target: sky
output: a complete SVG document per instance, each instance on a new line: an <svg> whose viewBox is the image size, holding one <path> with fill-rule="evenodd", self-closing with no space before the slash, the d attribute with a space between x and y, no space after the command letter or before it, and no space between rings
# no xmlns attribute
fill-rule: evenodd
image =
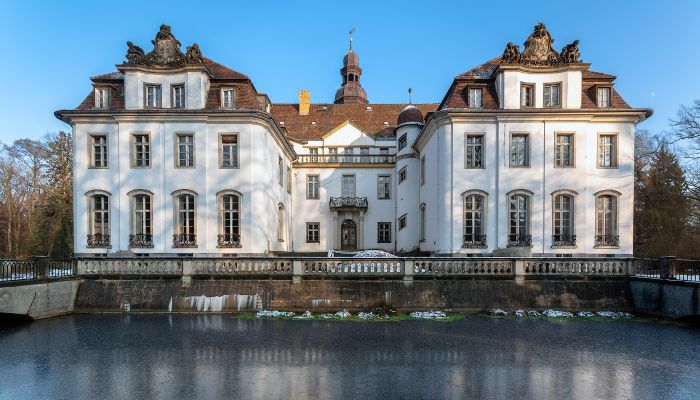
<svg viewBox="0 0 700 400"><path fill-rule="evenodd" d="M37 139L47 133L70 129L54 117L54 110L75 108L91 90L90 76L115 71L115 65L123 62L129 40L148 51L161 23L167 23L184 48L197 41L204 55L250 77L258 91L269 95L273 103L296 103L298 89L310 90L312 103L331 102L341 81L339 70L348 47L348 29L355 28L354 45L363 71L361 82L371 103L407 103L407 88L413 88L413 103L440 102L455 76L502 53L508 41L521 45L538 22L545 23L558 48L579 38L582 61L592 64L590 69L618 76L615 87L632 107L655 109L653 117L638 126L658 134L667 130L680 105L700 99L700 1L508 1L360 1L213 1L201 2L187 1L51 2L2 0L0 7L0 89L0 142L8 143L19 138Z"/></svg>

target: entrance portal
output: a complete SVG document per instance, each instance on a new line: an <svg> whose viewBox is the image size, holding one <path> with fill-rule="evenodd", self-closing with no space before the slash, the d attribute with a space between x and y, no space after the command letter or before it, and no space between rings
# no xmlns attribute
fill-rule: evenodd
<svg viewBox="0 0 700 400"><path fill-rule="evenodd" d="M352 220L344 220L341 226L341 250L353 251L357 250L357 228L355 222Z"/></svg>

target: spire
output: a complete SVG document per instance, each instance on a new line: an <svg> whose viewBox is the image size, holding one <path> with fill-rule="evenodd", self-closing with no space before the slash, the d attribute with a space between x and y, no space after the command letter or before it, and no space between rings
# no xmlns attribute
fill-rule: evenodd
<svg viewBox="0 0 700 400"><path fill-rule="evenodd" d="M409 101L408 100L409 105L412 104L412 88L409 87L408 89Z"/></svg>
<svg viewBox="0 0 700 400"><path fill-rule="evenodd" d="M345 104L350 103L367 104L368 102L366 93L360 83L360 78L362 71L359 65L359 56L352 50L352 35L356 29L352 28L349 32L349 49L343 59L343 66L340 71L343 80L340 88L336 91L335 100L335 104Z"/></svg>

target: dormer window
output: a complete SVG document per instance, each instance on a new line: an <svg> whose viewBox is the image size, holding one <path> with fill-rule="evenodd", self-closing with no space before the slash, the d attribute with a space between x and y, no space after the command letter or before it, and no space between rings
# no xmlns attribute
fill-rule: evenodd
<svg viewBox="0 0 700 400"><path fill-rule="evenodd" d="M544 103L543 101L545 107L557 107L561 105L560 86L559 82L555 84L545 84L544 87Z"/></svg>
<svg viewBox="0 0 700 400"><path fill-rule="evenodd" d="M231 88L223 88L221 94L221 98L222 102L221 107L225 109L231 109L235 108L235 90Z"/></svg>
<svg viewBox="0 0 700 400"><path fill-rule="evenodd" d="M185 86L182 84L178 85L172 85L172 108L185 108Z"/></svg>
<svg viewBox="0 0 700 400"><path fill-rule="evenodd" d="M534 84L521 84L521 100L520 104L522 108L530 107L534 107L534 96L535 88Z"/></svg>
<svg viewBox="0 0 700 400"><path fill-rule="evenodd" d="M482 108L482 92L483 94L482 88L469 88L468 93L469 94L468 99L469 105L468 103L469 108L475 108L479 109Z"/></svg>
<svg viewBox="0 0 700 400"><path fill-rule="evenodd" d="M144 99L146 108L161 108L161 85L147 84L145 86L145 94Z"/></svg>
<svg viewBox="0 0 700 400"><path fill-rule="evenodd" d="M100 88L95 88L95 108L104 109L109 107L109 89L104 87Z"/></svg>
<svg viewBox="0 0 700 400"><path fill-rule="evenodd" d="M597 103L599 108L607 108L612 106L611 97L611 87L597 87Z"/></svg>

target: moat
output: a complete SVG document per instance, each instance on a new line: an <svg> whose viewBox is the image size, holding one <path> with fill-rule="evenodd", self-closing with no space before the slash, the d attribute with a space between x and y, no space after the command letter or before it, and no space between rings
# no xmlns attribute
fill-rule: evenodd
<svg viewBox="0 0 700 400"><path fill-rule="evenodd" d="M600 398L677 399L692 398L700 392L700 328L636 320L596 321L524 320L470 317L454 322L416 321L374 322L247 320L228 315L74 315L0 329L0 371L4 384L0 386L0 399L68 398L72 399L273 398L309 399L336 398L553 398Z"/></svg>

